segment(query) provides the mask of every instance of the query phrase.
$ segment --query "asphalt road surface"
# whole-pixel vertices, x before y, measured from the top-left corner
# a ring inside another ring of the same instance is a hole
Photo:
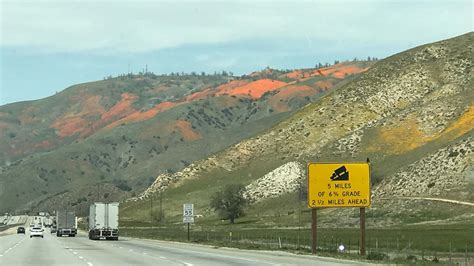
[[[24,235],[12,233],[0,236],[0,265],[80,265],[84,266],[101,265],[164,265],[168,266],[177,265],[260,265],[264,266],[269,265],[355,265],[354,261],[347,261],[303,255],[297,255],[281,252],[240,250],[225,248],[216,248],[200,245],[128,238],[122,238],[118,241],[92,241],[83,233],[75,237],[56,237],[55,233],[51,235],[47,227],[43,238],[30,238],[28,232]]]

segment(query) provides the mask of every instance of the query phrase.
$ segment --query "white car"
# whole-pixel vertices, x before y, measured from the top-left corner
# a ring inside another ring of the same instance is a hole
[[[30,229],[30,238],[34,237],[38,236],[36,237],[41,237],[43,238],[44,236],[43,231],[44,233],[44,229],[40,227],[33,227],[31,228]]]

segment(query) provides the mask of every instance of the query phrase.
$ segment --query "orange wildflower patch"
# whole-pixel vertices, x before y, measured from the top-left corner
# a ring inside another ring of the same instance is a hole
[[[303,71],[301,70],[297,70],[293,71],[289,73],[286,74],[286,77],[293,79],[297,79],[302,76]]]
[[[101,120],[108,121],[112,118],[121,116],[129,114],[134,111],[135,111],[132,106],[133,103],[138,97],[135,95],[127,93],[123,93],[121,96],[121,100],[111,107],[107,112],[102,115]]]
[[[80,99],[78,104],[71,106],[70,109],[61,116],[54,121],[51,127],[57,129],[57,135],[61,137],[65,137],[70,136],[77,134],[81,134],[83,136],[92,133],[91,125],[90,121],[86,121],[88,117],[93,117],[97,115],[102,115],[105,111],[103,107],[100,103],[101,96],[97,95],[82,95],[82,102]]]
[[[445,137],[449,137],[450,139],[454,139],[461,136],[470,131],[474,129],[474,106],[470,106],[470,108],[453,123],[441,133]]]
[[[393,154],[401,154],[415,149],[422,146],[431,141],[442,139],[446,141],[453,140],[461,136],[470,131],[474,128],[474,107],[472,106],[462,115],[448,127],[440,133],[433,135],[427,135],[419,129],[419,125],[415,118],[411,118],[396,126],[398,127],[382,128],[379,130],[378,135],[372,145],[367,148],[367,151],[388,151]]]
[[[345,77],[346,75],[355,74],[367,71],[369,69],[367,68],[363,68],[352,65],[346,65],[338,64],[333,66],[319,69],[313,71],[312,76],[316,76],[320,75],[325,76],[330,76],[341,79]]]
[[[86,127],[88,124],[88,122],[80,117],[76,116],[74,117],[69,117],[62,119],[57,120],[53,123],[52,127],[56,129],[57,129],[57,135],[61,137],[64,137],[71,136],[77,133],[81,133]]]
[[[211,89],[209,88],[195,93],[194,93],[185,97],[185,101],[188,102],[189,102],[197,100],[204,99],[212,95]]]
[[[180,133],[185,141],[192,141],[197,140],[202,138],[202,137],[200,133],[193,130],[190,122],[185,120],[177,120],[175,124],[174,125],[175,128],[179,130]]]
[[[263,80],[258,80],[247,84],[243,86],[237,87],[230,90],[220,92],[217,94],[239,95],[243,95],[258,99],[265,93],[269,91],[275,90],[282,87],[287,85],[287,83],[281,81],[266,79],[261,79]]]
[[[216,88],[217,94],[218,95],[226,94],[230,94],[234,89],[248,84],[250,83],[250,81],[244,80],[234,80],[222,85],[221,85]]]
[[[180,105],[180,103],[167,102],[163,102],[144,112],[136,111],[127,116],[108,125],[107,126],[106,128],[110,129],[125,123],[136,122],[147,120],[152,118],[157,114],[161,112],[163,112],[172,108],[176,106]]]
[[[302,97],[311,96],[317,93],[317,89],[311,87],[306,85],[297,86],[293,85],[282,88],[276,95],[274,95],[269,99],[269,103],[272,108],[273,109],[278,112],[284,112],[289,110],[286,100],[297,97]]]

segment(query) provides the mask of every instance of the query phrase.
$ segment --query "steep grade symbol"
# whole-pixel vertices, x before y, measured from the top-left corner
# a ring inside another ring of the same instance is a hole
[[[333,181],[345,181],[349,180],[349,173],[346,168],[345,166],[340,166],[342,167],[337,168],[331,176],[330,179]]]

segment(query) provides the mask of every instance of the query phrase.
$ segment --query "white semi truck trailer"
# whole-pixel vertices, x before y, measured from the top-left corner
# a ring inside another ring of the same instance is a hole
[[[89,239],[96,240],[106,239],[107,240],[118,240],[119,234],[118,224],[119,212],[119,202],[111,203],[103,203],[97,202],[90,205],[89,220]]]
[[[56,221],[57,229],[56,233],[58,237],[60,237],[64,235],[67,235],[71,237],[75,237],[77,233],[77,219],[75,213],[76,212],[70,211],[60,210],[56,212]]]

